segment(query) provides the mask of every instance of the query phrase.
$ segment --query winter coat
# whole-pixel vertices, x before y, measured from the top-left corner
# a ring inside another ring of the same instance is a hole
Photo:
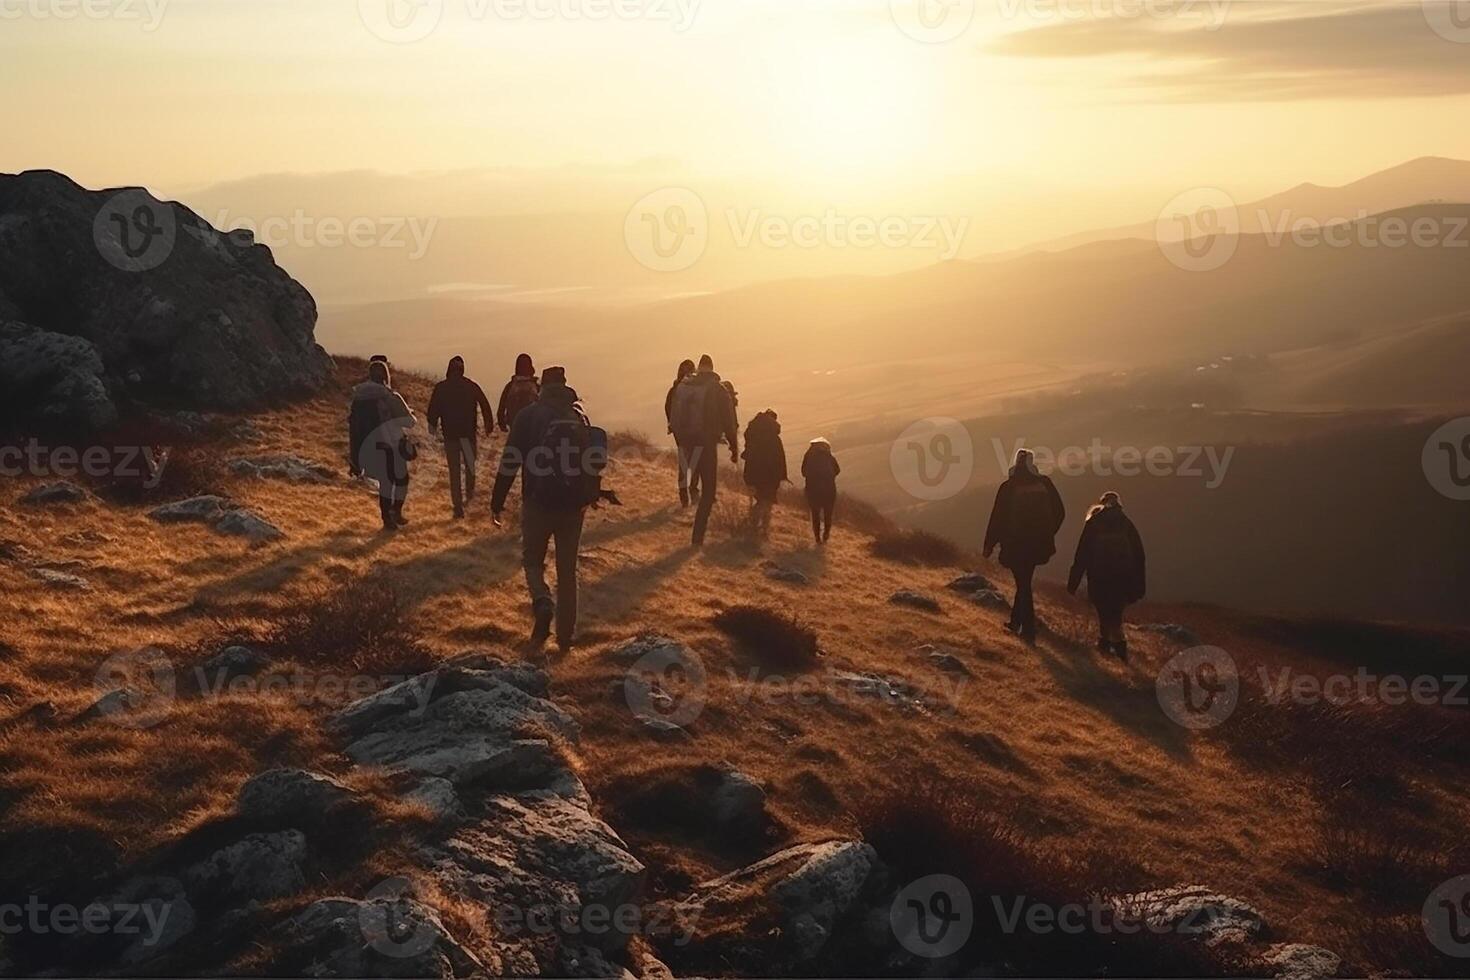
[[[692,441],[689,447],[700,446],[712,449],[724,440],[733,450],[738,448],[738,423],[735,410],[735,404],[729,392],[722,384],[719,374],[712,370],[694,373],[678,384],[670,404],[671,412],[683,386],[699,387],[703,393],[703,419],[697,443]]]
[[[1141,539],[1136,528],[1120,506],[1108,506],[1094,512],[1086,522],[1079,539],[1069,577],[1068,588],[1074,592],[1086,576],[1088,597],[1092,603],[1100,608],[1118,608],[1143,599],[1146,587],[1145,554]]]
[[[355,470],[383,485],[402,482],[408,475],[408,461],[403,451],[417,422],[403,398],[395,391],[375,381],[367,381],[353,387],[348,421],[350,454],[349,464]]]
[[[745,483],[754,488],[773,491],[788,479],[788,469],[784,446],[780,436],[781,428],[775,412],[768,410],[755,416],[745,430],[745,449],[742,457],[745,461],[744,474]]]
[[[553,382],[542,386],[538,399],[515,416],[502,456],[492,495],[492,511],[497,512],[501,510],[518,474],[532,452],[543,445],[550,424],[557,419],[572,417],[586,418],[579,405],[576,390],[561,382]]]
[[[802,460],[801,473],[805,481],[805,489],[808,500],[825,501],[836,498],[836,478],[840,473],[840,466],[834,456],[829,443],[822,441],[813,441]]]
[[[447,371],[445,380],[438,383],[432,392],[427,411],[427,424],[431,431],[442,423],[442,431],[444,439],[458,439],[474,437],[477,431],[477,411],[482,415],[486,433],[493,429],[494,414],[486,396],[478,384],[464,376],[463,364],[455,360]]]
[[[1010,569],[1046,564],[1056,551],[1055,536],[1065,518],[1065,509],[1057,489],[1049,477],[1013,467],[1010,477],[999,487],[987,529],[984,548],[987,553],[996,546],[1000,546],[1000,563]]]

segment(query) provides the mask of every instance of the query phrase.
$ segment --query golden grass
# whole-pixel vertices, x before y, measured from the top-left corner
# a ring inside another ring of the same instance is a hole
[[[783,498],[766,538],[730,537],[717,523],[703,551],[689,548],[691,510],[680,510],[670,461],[654,452],[619,456],[606,480],[627,506],[590,511],[583,542],[581,644],[551,664],[555,696],[585,727],[577,762],[595,798],[621,799],[639,780],[664,778],[670,759],[691,767],[732,763],[767,787],[775,835],[765,845],[860,833],[865,805],[907,791],[918,774],[941,774],[999,813],[1038,847],[1126,853],[1153,884],[1199,881],[1257,904],[1284,935],[1366,958],[1364,897],[1353,887],[1308,867],[1335,821],[1333,795],[1314,780],[1309,761],[1263,763],[1231,744],[1229,729],[1195,735],[1168,721],[1155,701],[1154,680],[1173,648],[1140,635],[1127,664],[1091,652],[1092,611],[1051,586],[1038,587],[1042,642],[1030,648],[1000,629],[1004,616],[944,591],[956,569],[896,564],[873,557],[871,535],[839,522],[827,547],[814,549],[800,499]],[[244,778],[271,765],[300,764],[338,772],[348,769],[320,722],[338,700],[278,694],[178,701],[158,726],[132,731],[103,722],[65,723],[97,698],[92,679],[109,653],[156,644],[182,667],[199,662],[226,634],[257,638],[353,582],[389,583],[414,647],[441,658],[472,648],[510,649],[530,627],[514,520],[496,530],[486,514],[498,439],[481,443],[479,491],[464,522],[452,521],[442,459],[426,440],[405,511],[413,523],[395,535],[382,535],[371,491],[345,480],[345,380],[323,397],[254,417],[264,438],[221,454],[294,453],[341,469],[344,480],[324,487],[229,477],[228,493],[284,529],[285,541],[256,548],[195,525],[159,525],[140,507],[94,502],[51,510],[7,506],[0,514],[0,539],[52,560],[77,559],[92,592],[52,592],[17,562],[0,562],[4,651],[0,672],[0,848],[8,859],[43,839],[51,849],[3,875],[30,886],[107,871],[222,815]],[[614,643],[648,629],[679,637],[707,670],[706,705],[681,742],[662,742],[640,725],[612,687],[626,668],[607,654]],[[737,604],[793,613],[819,636],[823,656],[807,674],[818,686],[809,698],[718,630],[711,618]],[[1459,838],[1470,793],[1463,765],[1440,758],[1432,765],[1379,739],[1378,763],[1411,774],[1415,805],[1394,824],[1433,847]],[[1129,618],[1183,622],[1236,656],[1248,678],[1257,665],[1287,663],[1307,672],[1327,666],[1316,652],[1249,629],[1247,619],[1224,611],[1154,607]],[[651,870],[654,892],[663,896],[749,858],[626,819],[618,827]],[[923,692],[923,704],[891,705],[851,694],[829,682],[829,668],[883,674]],[[898,609],[887,598],[901,588],[938,594],[942,615]],[[969,676],[938,672],[916,650],[937,643],[962,659]],[[807,574],[809,586],[768,580],[759,566],[770,558]],[[404,376],[399,384],[418,411],[427,403],[429,380]],[[40,726],[19,716],[43,700],[55,702],[58,722]],[[354,668],[286,652],[291,669]],[[746,507],[725,481],[725,509]],[[1002,583],[1004,571],[983,561],[976,568]],[[862,511],[864,526],[881,532],[883,522]],[[17,498],[30,483],[5,488]]]

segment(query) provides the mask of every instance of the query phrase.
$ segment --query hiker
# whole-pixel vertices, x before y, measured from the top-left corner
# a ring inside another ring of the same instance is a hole
[[[827,438],[819,437],[812,440],[802,462],[801,472],[805,482],[805,493],[811,515],[812,527],[816,544],[821,545],[829,540],[837,495],[836,480],[841,471]]]
[[[606,434],[590,424],[578,401],[577,392],[566,384],[564,367],[549,367],[543,371],[538,399],[515,416],[502,457],[490,505],[497,527],[509,492],[518,473],[523,473],[521,532],[523,541],[523,563],[534,619],[531,643],[539,646],[549,638],[554,619],[558,649],[565,652],[573,645],[577,616],[577,560],[586,508],[601,499],[617,500],[601,489],[598,477],[607,458]],[[548,545],[555,540],[557,585],[555,600],[544,576]]]
[[[1047,563],[1055,552],[1055,536],[1065,519],[1065,510],[1058,491],[1050,478],[1038,473],[1033,455],[1029,450],[1021,449],[1007,479],[999,488],[986,532],[984,555],[988,558],[999,544],[1001,564],[1012,571],[1016,585],[1012,614],[1006,628],[1028,642],[1035,641],[1036,629],[1032,583],[1036,567]]]
[[[698,495],[697,473],[692,472],[688,464],[688,454],[685,447],[679,446],[676,436],[676,442],[678,465],[678,484],[681,507],[688,507],[692,494]],[[665,414],[669,433],[674,434],[672,415],[674,395],[681,383],[696,370],[695,361],[685,358],[678,367],[675,381],[668,391],[665,401]]]
[[[1145,555],[1140,536],[1134,524],[1124,513],[1119,494],[1108,490],[1089,511],[1078,543],[1068,582],[1068,592],[1075,594],[1085,575],[1088,598],[1097,611],[1099,626],[1098,649],[1127,659],[1127,644],[1123,626],[1123,614],[1126,606],[1142,599],[1145,593]]]
[[[700,359],[695,373],[687,377],[677,386],[672,401],[671,425],[685,464],[694,472],[690,482],[699,484],[699,504],[694,518],[692,540],[695,547],[702,546],[717,493],[718,447],[722,441],[729,443],[731,463],[739,464],[738,433],[734,399],[715,371],[711,355],[705,354]]]
[[[477,459],[477,411],[483,418],[483,427],[487,436],[493,433],[495,422],[494,413],[481,387],[465,376],[465,365],[462,356],[456,355],[449,362],[445,379],[435,385],[427,408],[427,426],[431,434],[442,426],[443,445],[449,473],[450,496],[455,520],[464,518],[464,504],[474,496]]]
[[[503,389],[499,401],[496,419],[501,432],[508,432],[515,418],[521,410],[534,403],[539,395],[540,386],[536,378],[533,360],[529,354],[522,353],[517,356],[514,375]]]
[[[747,426],[744,437],[744,481],[753,491],[752,523],[758,529],[763,531],[769,528],[780,485],[789,480],[784,445],[780,436],[781,429],[777,414],[772,410],[768,409],[757,414]]]
[[[417,424],[413,414],[402,397],[391,386],[391,375],[386,359],[375,359],[368,364],[368,380],[353,387],[348,420],[349,438],[349,471],[354,478],[366,476],[377,482],[382,523],[385,531],[393,531],[409,523],[402,513],[409,482],[409,462],[418,455],[409,433]]]

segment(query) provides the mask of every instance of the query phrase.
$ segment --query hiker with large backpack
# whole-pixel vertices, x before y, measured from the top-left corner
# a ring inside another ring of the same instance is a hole
[[[520,411],[534,403],[539,395],[540,385],[536,378],[533,360],[529,354],[521,353],[517,357],[514,375],[503,389],[499,400],[496,420],[501,431],[507,433]]]
[[[549,367],[542,374],[539,399],[515,416],[503,454],[491,501],[492,515],[498,527],[507,496],[518,474],[522,475],[522,558],[534,619],[531,643],[539,647],[549,638],[554,620],[558,648],[565,653],[573,644],[577,617],[577,563],[585,510],[600,499],[617,500],[600,486],[608,455],[606,433],[589,422],[578,401],[577,392],[566,384],[564,367]],[[557,584],[555,600],[545,578],[548,546],[555,541]]]
[[[354,386],[348,415],[349,471],[354,478],[366,477],[376,481],[383,531],[395,531],[409,522],[402,513],[409,484],[409,463],[418,455],[410,433],[417,422],[404,399],[391,386],[391,374],[386,357],[376,356],[368,365],[368,380]]]
[[[1110,490],[1089,510],[1077,547],[1068,582],[1068,592],[1075,594],[1085,575],[1087,582],[1088,598],[1097,611],[1099,626],[1098,649],[1127,659],[1127,645],[1123,625],[1123,614],[1126,606],[1144,598],[1146,585],[1145,556],[1141,538],[1134,524],[1123,511],[1119,494]]]
[[[1007,479],[999,487],[987,529],[983,553],[988,559],[998,544],[1001,564],[1012,571],[1015,582],[1015,596],[1008,629],[1029,643],[1035,641],[1036,627],[1033,593],[1033,579],[1036,568],[1047,563],[1055,553],[1055,536],[1065,518],[1065,509],[1057,489],[1050,478],[1038,472],[1030,450],[1020,449]]]
[[[747,426],[744,436],[745,449],[741,457],[745,460],[743,477],[745,482],[753,490],[752,524],[760,531],[768,530],[781,483],[788,482],[787,461],[781,435],[781,428],[777,415],[773,410],[768,409],[757,414]]]
[[[805,482],[805,493],[811,515],[812,527],[816,543],[820,545],[829,540],[837,496],[836,479],[841,471],[828,439],[819,437],[812,440],[802,462],[801,472]]]
[[[692,470],[688,464],[688,454],[683,446],[679,446],[676,435],[678,467],[678,485],[681,507],[688,507],[692,493],[697,496],[697,483],[691,483]],[[675,381],[666,394],[665,411],[668,433],[674,436],[673,417],[673,404],[675,395],[681,383],[696,370],[695,361],[685,358],[678,367]]]
[[[722,441],[729,443],[731,463],[739,464],[739,437],[734,400],[715,371],[711,355],[705,354],[700,359],[695,373],[685,378],[676,388],[671,403],[670,422],[682,459],[681,464],[690,468],[699,485],[699,502],[693,525],[692,540],[695,547],[702,547],[717,494],[718,448]]]
[[[427,410],[427,425],[431,434],[442,426],[442,441],[449,474],[449,486],[454,519],[463,519],[465,502],[474,497],[477,463],[477,415],[483,418],[484,433],[488,436],[493,432],[495,423],[493,411],[481,387],[465,376],[465,365],[462,357],[456,354],[449,362],[445,379],[434,386]]]

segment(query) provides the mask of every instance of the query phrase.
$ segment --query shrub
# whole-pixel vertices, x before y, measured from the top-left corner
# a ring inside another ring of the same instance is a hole
[[[432,657],[415,644],[408,625],[406,604],[391,583],[364,578],[341,586],[320,588],[279,619],[268,631],[266,645],[286,652],[303,662],[352,668],[364,672],[418,672],[432,667]]]
[[[816,632],[800,623],[795,617],[757,606],[737,605],[721,612],[713,618],[713,625],[745,646],[768,667],[785,670],[804,670],[814,666],[819,656],[819,642]]]
[[[960,548],[947,539],[923,530],[895,530],[876,535],[870,549],[876,557],[907,564],[931,567],[948,567],[962,564],[963,556]]]

